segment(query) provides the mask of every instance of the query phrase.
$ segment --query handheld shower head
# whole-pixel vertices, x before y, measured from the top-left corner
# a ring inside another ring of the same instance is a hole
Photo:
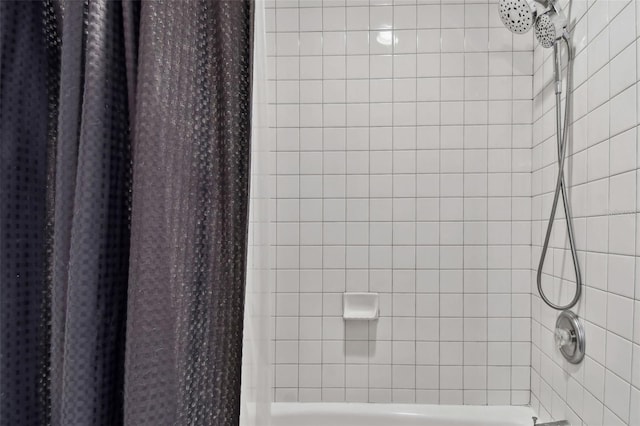
[[[545,48],[552,48],[556,41],[564,35],[567,23],[564,15],[561,10],[556,7],[555,3],[551,3],[548,9],[544,13],[539,16],[534,25],[535,31],[535,35],[540,44]]]
[[[534,0],[499,0],[499,15],[505,27],[514,33],[519,34],[526,33],[531,28],[537,17],[537,12]]]
[[[534,28],[536,38],[543,47],[548,48],[552,47],[556,40],[556,30],[555,26],[550,18],[546,13],[537,19]]]

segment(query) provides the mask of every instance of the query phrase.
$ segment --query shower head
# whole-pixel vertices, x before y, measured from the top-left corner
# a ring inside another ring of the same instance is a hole
[[[562,37],[565,33],[567,24],[565,16],[559,8],[557,8],[555,3],[551,3],[547,10],[539,16],[535,23],[534,27],[535,35],[539,43],[545,48],[553,47],[556,41]]]
[[[533,25],[535,29],[535,36],[543,47],[548,48],[553,46],[555,42],[565,34],[566,28],[566,19],[564,15],[557,5],[555,0],[499,0],[499,13],[501,20],[507,29],[517,34],[523,34],[529,31]],[[535,2],[539,3],[543,11],[539,12]]]
[[[499,11],[500,17],[505,27],[514,33],[521,34],[526,33],[531,28],[537,17],[537,12],[534,0],[499,0]]]
[[[535,35],[537,39],[542,46],[546,48],[552,47],[556,40],[556,28],[547,14],[544,14],[537,19],[535,25]]]

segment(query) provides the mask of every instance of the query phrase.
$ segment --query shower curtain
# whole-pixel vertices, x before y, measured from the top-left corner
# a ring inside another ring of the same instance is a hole
[[[0,2],[0,388],[0,425],[237,425],[239,416],[251,125],[252,1],[184,0],[176,1],[48,0]]]

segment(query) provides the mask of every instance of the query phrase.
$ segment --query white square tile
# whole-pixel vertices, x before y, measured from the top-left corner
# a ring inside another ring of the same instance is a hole
[[[438,4],[421,4],[417,6],[417,24],[418,28],[440,28],[441,6]]]
[[[346,12],[346,24],[348,30],[369,30],[369,8],[365,6],[366,7],[347,7]]]
[[[627,422],[629,418],[630,385],[626,382],[611,372],[607,371],[605,378],[605,398],[604,402],[606,407],[608,408],[625,422]]]
[[[632,368],[632,344],[630,341],[620,337],[613,333],[607,333],[606,362],[606,368],[619,376],[626,381],[630,383]]]
[[[444,28],[453,28],[464,27],[464,17],[465,19],[464,7],[463,5],[453,4],[443,4],[441,7],[441,26]]]
[[[348,55],[360,55],[369,53],[369,31],[348,31],[346,34],[346,51]],[[327,34],[332,34],[330,33],[324,33]]]
[[[442,29],[440,37],[441,37],[441,48],[442,52],[461,52],[465,50],[465,33],[464,29]]]
[[[322,19],[324,31],[344,31],[346,28],[346,11],[344,7],[323,7],[322,11],[323,13]]]
[[[369,8],[369,27],[372,29],[389,29],[393,28],[393,8],[390,6],[377,6]]]
[[[395,5],[393,8],[393,28],[397,30],[398,29],[402,29],[415,28],[417,23],[417,9],[415,5]]]
[[[610,102],[610,112],[611,116],[610,123],[610,133],[614,135],[629,129],[637,124],[637,119],[636,108],[637,104],[636,97],[636,87],[631,86],[612,99]]]
[[[626,339],[631,339],[633,331],[633,301],[625,297],[612,294],[608,294],[607,321],[607,328]]]

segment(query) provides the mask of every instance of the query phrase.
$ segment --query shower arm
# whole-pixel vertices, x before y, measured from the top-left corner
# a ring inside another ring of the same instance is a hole
[[[541,299],[550,307],[557,310],[568,310],[577,304],[580,298],[582,290],[582,280],[575,243],[572,219],[564,178],[564,166],[566,154],[567,137],[570,117],[570,93],[572,86],[572,75],[573,51],[566,30],[561,37],[566,45],[568,58],[567,63],[567,95],[565,101],[564,127],[562,125],[561,96],[562,90],[560,58],[560,50],[557,43],[554,44],[554,72],[555,80],[557,141],[558,145],[558,174],[552,207],[537,272],[537,286]],[[542,271],[547,252],[560,193],[562,195],[567,231],[576,279],[576,290],[573,298],[567,305],[557,305],[547,298],[542,287]]]

